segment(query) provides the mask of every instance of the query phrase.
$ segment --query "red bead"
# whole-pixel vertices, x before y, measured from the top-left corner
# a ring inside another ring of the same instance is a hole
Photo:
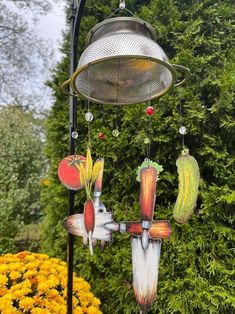
[[[146,109],[146,113],[149,117],[150,116],[154,114],[154,108],[152,106],[148,106]]]
[[[100,140],[104,140],[106,137],[107,136],[103,133],[99,133],[98,137]]]

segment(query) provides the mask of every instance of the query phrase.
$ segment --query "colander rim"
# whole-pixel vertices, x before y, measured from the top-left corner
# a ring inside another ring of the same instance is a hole
[[[86,41],[87,45],[90,45],[92,40],[92,37],[95,33],[97,31],[102,27],[107,24],[112,23],[116,21],[126,21],[135,22],[142,25],[146,27],[150,34],[152,40],[156,41],[156,32],[151,24],[141,19],[133,17],[115,17],[113,18],[107,19],[97,24],[88,32],[87,39]]]
[[[76,79],[80,73],[81,73],[90,66],[104,61],[118,59],[131,59],[131,58],[147,60],[153,61],[159,64],[164,66],[171,72],[172,78],[171,84],[170,84],[160,92],[156,94],[141,101],[124,103],[107,103],[107,105],[129,105],[140,104],[148,101],[151,100],[159,98],[173,87],[176,81],[176,72],[172,65],[160,59],[152,57],[148,57],[139,55],[118,55],[118,57],[114,56],[97,59],[94,61],[88,63],[80,67],[78,67],[71,77],[70,83],[73,90],[76,93],[83,99],[88,99],[93,102],[96,103],[105,105],[105,103],[94,98],[90,97],[86,97],[78,91],[78,90],[75,83]]]

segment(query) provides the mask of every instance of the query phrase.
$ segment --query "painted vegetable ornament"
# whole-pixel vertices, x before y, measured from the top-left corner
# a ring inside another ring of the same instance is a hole
[[[159,165],[150,161],[150,160],[146,159],[138,169],[137,172],[137,179],[140,183],[140,195],[139,200],[140,204],[140,208],[141,224],[143,229],[142,233],[142,237],[141,239],[143,248],[147,250],[149,237],[149,232],[148,232],[150,228],[152,223],[155,204],[156,194],[156,183],[158,175],[158,172],[161,172],[163,168]]]
[[[143,229],[141,238],[143,249],[147,249],[149,241],[149,232],[148,232],[152,224],[156,195],[156,186],[157,172],[155,168],[150,166],[143,168],[140,172],[140,206],[141,224]]]
[[[189,220],[193,213],[195,208],[198,195],[198,191],[200,176],[198,164],[195,158],[189,155],[189,149],[184,149],[179,157],[176,162],[179,179],[179,190],[176,202],[174,207],[173,214],[175,220],[179,223],[184,224]]]
[[[170,222],[165,220],[153,220],[156,196],[157,181],[160,173],[163,169],[160,165],[147,159],[142,164],[137,171],[137,179],[140,183],[140,193],[139,197],[140,211],[140,221],[126,221],[119,223],[114,222],[113,216],[113,212],[107,212],[105,206],[101,203],[100,199],[102,192],[102,187],[104,164],[104,159],[99,159],[93,164],[90,150],[88,147],[86,158],[82,156],[76,157],[70,156],[66,159],[65,168],[69,175],[71,169],[68,167],[74,167],[74,159],[76,167],[72,169],[79,178],[77,181],[77,186],[84,187],[86,192],[86,200],[82,214],[75,214],[68,217],[64,224],[65,227],[69,233],[83,237],[84,245],[89,243],[90,253],[93,254],[93,247],[99,239],[102,246],[111,241],[112,237],[112,232],[118,231],[122,233],[127,233],[131,235],[132,257],[133,281],[134,295],[143,313],[145,313],[150,309],[156,298],[159,266],[162,239],[168,239],[172,233],[171,229]],[[64,182],[66,175],[61,171],[63,164],[59,166],[58,173],[62,182]],[[65,176],[61,179],[61,173]],[[94,192],[91,191],[94,184]],[[65,185],[68,186],[67,180]],[[71,162],[71,165],[67,162]]]
[[[113,213],[107,213],[104,205],[100,203],[100,199],[102,188],[102,182],[104,163],[104,159],[99,159],[93,164],[89,147],[87,150],[86,163],[80,163],[76,166],[78,170],[80,175],[80,179],[84,186],[86,193],[87,199],[84,206],[83,214],[75,214],[68,217],[64,224],[65,228],[72,234],[82,236],[84,244],[89,243],[90,253],[93,254],[93,247],[96,243],[97,239],[108,243],[111,239],[111,232],[104,228],[104,224],[111,223],[113,222]],[[92,187],[95,183],[94,194],[93,198],[92,191]]]
[[[80,165],[83,164],[85,168],[86,161],[86,157],[79,155],[71,155],[66,157],[60,162],[60,163],[58,167],[58,176],[62,184],[66,187],[71,190],[78,190],[84,188],[84,183],[81,177],[80,170]]]
[[[141,222],[126,222],[126,230],[132,234],[131,243],[132,251],[133,284],[135,297],[143,313],[145,313],[150,309],[156,298],[157,292],[158,275],[161,247],[161,239],[170,237],[171,233],[170,223],[167,221],[153,221],[153,217],[156,197],[156,183],[158,179],[158,174],[164,169],[160,165],[147,159],[146,159],[138,169],[137,172],[137,180],[140,181],[140,214]],[[125,228],[120,225],[123,230]]]
[[[140,221],[130,221],[118,223],[109,223],[104,226],[110,231],[118,231],[131,234],[132,258],[133,280],[133,285],[135,297],[143,313],[145,313],[150,309],[156,298],[161,247],[161,239],[166,239],[170,237],[171,233],[170,221],[160,220],[153,221],[156,193],[156,183],[158,178],[158,174],[163,170],[162,166],[156,163],[146,159],[138,169],[137,172],[137,179],[140,183],[140,194],[139,198],[140,208]]]

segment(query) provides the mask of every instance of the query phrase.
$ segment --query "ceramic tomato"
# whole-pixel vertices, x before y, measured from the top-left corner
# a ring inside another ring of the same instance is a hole
[[[71,190],[78,190],[83,188],[84,186],[81,181],[80,174],[80,170],[79,172],[78,165],[83,162],[85,167],[86,159],[84,156],[78,155],[71,155],[66,157],[60,162],[60,163],[58,167],[58,175],[61,182],[66,187]]]

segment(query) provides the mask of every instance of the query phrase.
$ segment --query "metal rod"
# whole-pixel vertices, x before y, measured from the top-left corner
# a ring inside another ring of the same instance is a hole
[[[78,44],[80,25],[82,15],[86,0],[80,0],[78,3],[76,0],[72,0],[71,7],[71,11],[70,20],[71,24],[70,29],[71,38],[70,49],[70,76],[73,74],[77,67],[78,59]],[[73,267],[74,245],[74,236],[71,234],[68,235],[67,260],[68,273],[67,284],[67,314],[73,314],[72,294],[73,296]],[[76,146],[75,138],[72,137],[72,132],[76,130],[77,110],[77,102],[76,97],[70,96],[69,107],[69,151],[70,155],[74,155]],[[69,189],[69,216],[74,214],[74,206],[75,192]]]

